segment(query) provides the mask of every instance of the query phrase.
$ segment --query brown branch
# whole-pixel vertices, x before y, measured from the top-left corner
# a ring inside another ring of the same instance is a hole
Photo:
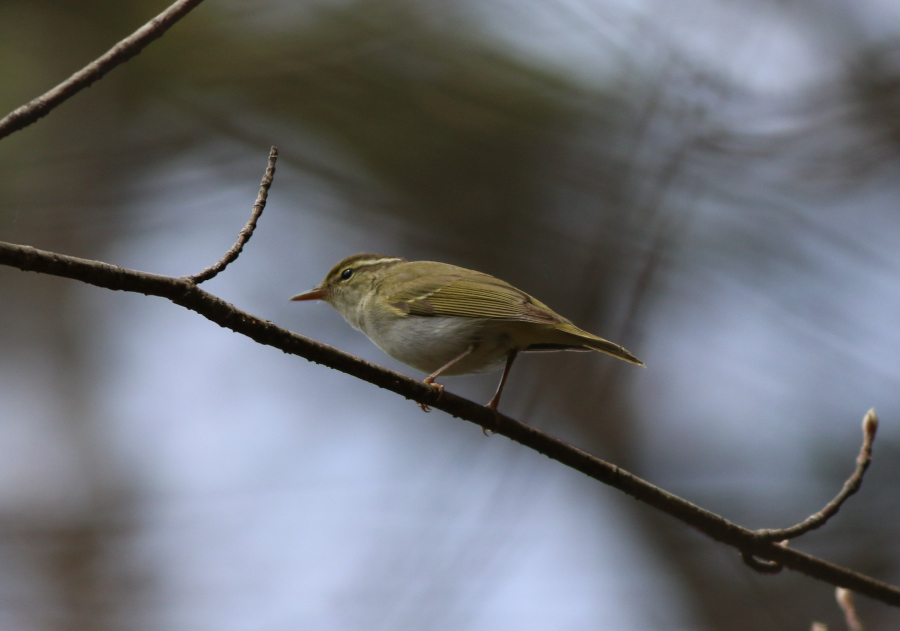
[[[196,274],[184,278],[198,285],[216,276],[239,256],[244,246],[252,236],[259,218],[265,208],[268,192],[273,180],[278,152],[277,147],[273,146],[270,151],[267,168],[261,182],[259,192],[249,220],[239,234],[236,242],[232,247],[218,262]]]
[[[417,402],[425,404],[509,438],[601,482],[617,489],[693,527],[715,540],[735,548],[745,555],[772,562],[836,586],[844,587],[891,605],[900,607],[900,588],[772,542],[713,513],[659,488],[611,464],[516,420],[446,391],[439,398],[434,389],[419,381],[363,360],[285,329],[245,312],[201,289],[188,278],[177,278],[126,269],[104,263],[39,250],[32,247],[0,242],[0,263],[23,270],[64,277],[113,290],[134,292],[166,298],[205,317],[218,325],[246,336],[261,344],[268,345],[358,378]]]
[[[252,215],[235,244],[218,263],[196,275],[177,278],[132,270],[100,262],[44,251],[28,246],[0,242],[0,264],[28,271],[74,279],[89,284],[117,291],[127,291],[162,297],[199,314],[222,327],[244,335],[255,341],[340,371],[425,405],[439,409],[491,432],[503,435],[607,485],[611,486],[695,528],[715,540],[736,548],[746,563],[758,571],[770,573],[786,567],[839,587],[849,589],[894,606],[900,606],[900,588],[774,543],[764,530],[762,534],[741,527],[560,440],[493,410],[448,392],[439,393],[423,382],[381,367],[292,332],[243,311],[200,288],[197,284],[215,275],[236,258],[251,235],[265,204],[266,195],[272,180],[277,150],[273,147]],[[831,512],[820,519],[823,523],[845,499],[857,489],[870,459],[876,423],[875,411],[870,411],[863,426],[867,436],[860,454],[857,472],[847,483],[843,492],[820,513]]]
[[[824,525],[830,518],[836,514],[847,499],[858,491],[862,483],[864,475],[871,462],[871,452],[878,425],[878,419],[874,409],[869,409],[862,422],[863,440],[856,462],[856,470],[846,481],[842,489],[837,496],[833,499],[821,510],[795,526],[783,529],[764,529],[755,531],[756,535],[762,539],[772,541],[783,541],[795,538]]]
[[[88,87],[114,68],[140,53],[149,44],[160,37],[173,25],[204,0],[177,0],[167,9],[141,27],[130,36],[120,41],[103,55],[92,62],[46,93],[19,107],[0,120],[0,139],[5,137],[35,122],[46,115],[56,107],[83,89]]]

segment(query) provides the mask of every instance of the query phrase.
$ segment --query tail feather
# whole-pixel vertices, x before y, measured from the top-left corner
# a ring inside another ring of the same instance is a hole
[[[571,324],[562,329],[572,338],[572,350],[577,350],[575,347],[599,351],[639,366],[644,366],[645,364],[630,352],[623,347],[619,345],[582,330]]]
[[[601,338],[591,339],[584,342],[584,347],[599,351],[624,360],[639,366],[644,366],[645,364],[630,352],[621,346]]]

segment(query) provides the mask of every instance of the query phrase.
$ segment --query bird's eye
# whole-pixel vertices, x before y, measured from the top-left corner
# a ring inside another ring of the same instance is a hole
[[[353,274],[353,269],[349,268],[344,270],[343,270],[340,276],[341,280],[348,280]]]

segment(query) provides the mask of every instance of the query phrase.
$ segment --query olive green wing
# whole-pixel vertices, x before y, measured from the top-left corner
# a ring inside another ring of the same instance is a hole
[[[489,275],[466,270],[466,274],[429,274],[426,279],[422,276],[408,281],[392,283],[392,290],[388,298],[389,304],[407,314],[421,316],[488,318],[549,324],[568,322],[543,304],[509,284]]]

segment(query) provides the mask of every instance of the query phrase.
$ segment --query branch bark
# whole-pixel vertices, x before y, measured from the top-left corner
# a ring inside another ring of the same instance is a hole
[[[160,37],[172,26],[204,0],[178,0],[157,16],[145,24],[131,35],[119,42],[103,55],[72,75],[68,79],[42,95],[17,108],[0,120],[0,139],[5,137],[39,120],[62,103],[100,79],[112,69],[137,55],[149,44]]]
[[[854,472],[847,480],[838,495],[828,503],[825,507],[802,522],[791,527],[782,529],[755,530],[757,536],[770,541],[784,541],[798,537],[822,526],[839,511],[841,507],[847,499],[858,491],[861,486],[864,475],[871,462],[871,454],[872,446],[878,427],[878,419],[874,409],[869,409],[862,422],[863,440],[857,460],[857,466]]]
[[[237,259],[246,244],[253,235],[259,218],[264,210],[267,199],[268,192],[273,180],[278,153],[277,147],[273,146],[270,150],[267,168],[260,184],[260,189],[249,219],[239,234],[236,242],[219,261],[196,274],[187,277],[188,280],[198,285],[213,278],[221,272],[231,263]]]
[[[900,606],[900,588],[786,547],[651,484],[618,467],[505,415],[446,391],[440,396],[429,385],[297,334],[241,310],[198,287],[191,277],[170,277],[127,269],[105,263],[39,250],[29,246],[0,242],[0,264],[28,271],[64,277],[116,291],[127,291],[165,298],[204,317],[221,326],[258,342],[342,372],[507,437],[603,483],[613,487],[693,527],[713,539],[737,549],[746,558],[768,561],[779,568],[786,567],[838,587],[846,588],[893,606]]]

